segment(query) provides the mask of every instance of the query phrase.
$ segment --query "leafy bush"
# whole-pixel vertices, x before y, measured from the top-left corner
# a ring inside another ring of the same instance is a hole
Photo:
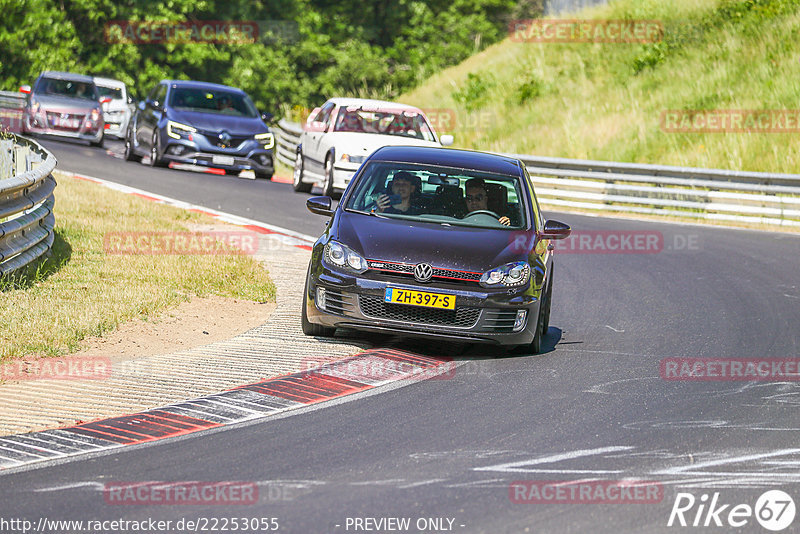
[[[453,92],[452,96],[455,101],[463,105],[467,111],[472,111],[480,108],[484,103],[488,92],[495,84],[493,77],[489,74],[485,73],[479,74],[473,73],[469,73],[463,87]]]

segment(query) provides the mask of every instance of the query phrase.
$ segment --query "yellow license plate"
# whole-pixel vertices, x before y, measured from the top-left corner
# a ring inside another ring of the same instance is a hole
[[[385,293],[384,302],[392,303],[453,310],[455,308],[455,295],[450,295],[393,288],[386,288]]]

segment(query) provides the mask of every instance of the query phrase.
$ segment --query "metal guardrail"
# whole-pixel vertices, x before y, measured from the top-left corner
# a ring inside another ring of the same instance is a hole
[[[301,137],[302,131],[302,124],[290,122],[282,118],[278,124],[278,128],[276,128],[276,156],[279,161],[292,168],[294,167],[297,146]]]
[[[531,175],[540,203],[548,206],[612,212],[620,212],[687,217],[700,219],[800,227],[800,175],[752,172],[558,158],[529,155],[504,154],[522,160]],[[303,127],[299,124],[281,120],[277,129],[277,157],[284,164],[293,167],[296,147]]]
[[[20,137],[0,140],[0,276],[4,276],[17,270],[40,258],[49,251],[53,244],[55,220],[53,209],[55,200],[53,192],[57,184],[51,174],[56,165],[55,157],[36,142]]]
[[[0,91],[0,131],[5,131],[15,133],[20,133],[22,129],[23,111],[26,95],[20,92]]]

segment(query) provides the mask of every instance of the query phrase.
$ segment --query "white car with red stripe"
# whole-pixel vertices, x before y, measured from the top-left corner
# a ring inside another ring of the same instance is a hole
[[[454,138],[450,135],[438,135],[423,111],[416,107],[387,101],[352,98],[331,98],[323,106],[314,109],[307,119],[297,148],[293,180],[293,186],[296,192],[308,192],[316,183],[321,186],[323,195],[332,196],[334,192],[344,190],[363,161],[373,152],[379,148],[393,145],[439,147],[451,145]]]

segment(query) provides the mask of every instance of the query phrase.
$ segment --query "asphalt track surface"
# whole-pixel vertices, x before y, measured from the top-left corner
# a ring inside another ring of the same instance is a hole
[[[278,518],[279,532],[307,533],[378,532],[612,532],[727,531],[728,512],[738,503],[753,506],[765,490],[785,490],[800,506],[800,386],[794,380],[730,381],[668,381],[659,376],[662,358],[799,358],[800,350],[800,237],[783,234],[553,214],[577,231],[651,231],[662,235],[660,251],[635,254],[557,253],[552,321],[541,356],[509,354],[492,347],[465,348],[455,371],[439,379],[412,382],[300,410],[291,415],[127,449],[114,453],[0,475],[0,518],[99,520],[194,519],[205,517]],[[59,168],[110,180],[313,235],[321,233],[325,220],[305,210],[306,194],[294,194],[290,185],[181,171],[154,169],[113,158],[102,150],[67,143],[44,141],[59,159]],[[249,481],[259,484],[259,502],[248,506],[108,505],[103,498],[104,483],[150,481]],[[657,481],[664,495],[658,503],[512,503],[509,484],[518,481],[625,480]],[[704,494],[730,506],[719,516],[725,527],[694,528],[666,527],[679,492],[692,493],[698,503],[684,515],[691,525]],[[364,519],[410,518],[410,528],[380,529]],[[453,347],[415,343],[408,348],[431,355],[453,351]],[[738,532],[766,532],[752,516]],[[419,528],[427,518],[444,518],[441,528]],[[800,516],[785,532],[800,530]],[[388,340],[396,347],[404,347],[404,340]]]

